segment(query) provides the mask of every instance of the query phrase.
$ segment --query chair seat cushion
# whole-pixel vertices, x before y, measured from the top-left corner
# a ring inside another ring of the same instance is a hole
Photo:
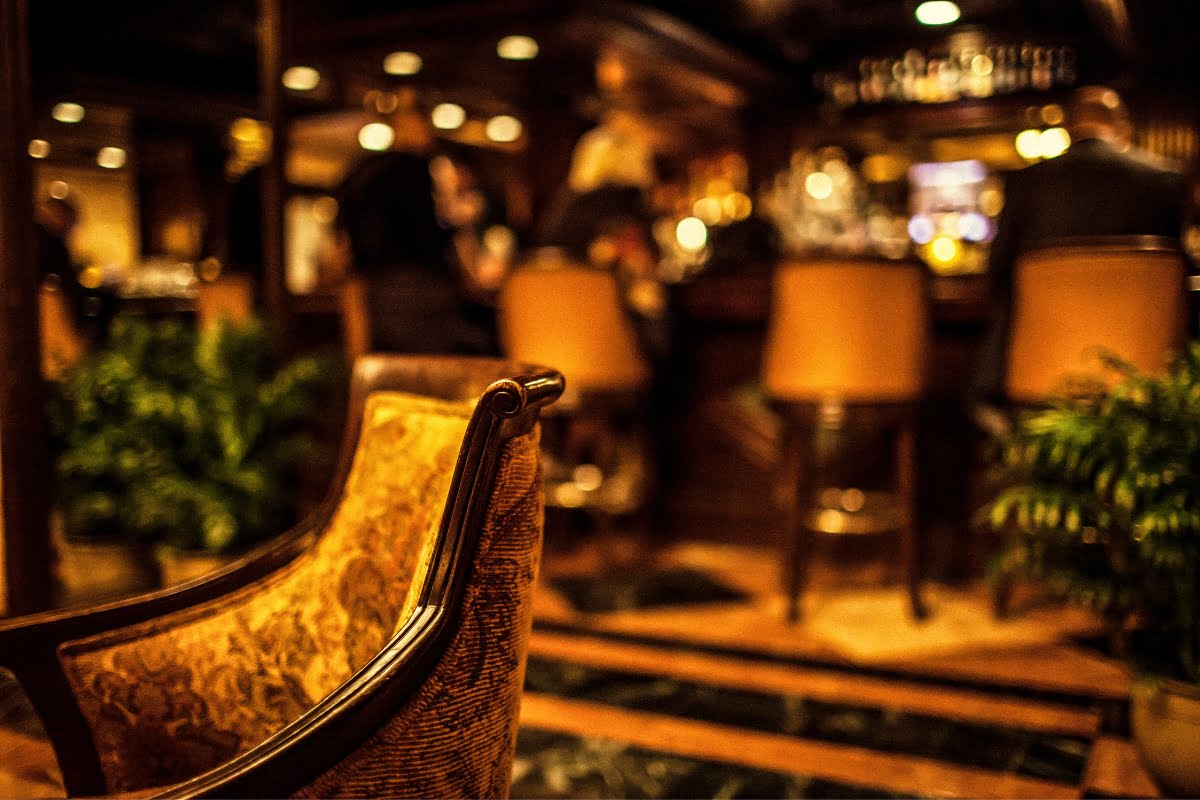
[[[0,727],[0,798],[58,798],[67,797],[53,749],[48,740],[23,733],[4,727]]]

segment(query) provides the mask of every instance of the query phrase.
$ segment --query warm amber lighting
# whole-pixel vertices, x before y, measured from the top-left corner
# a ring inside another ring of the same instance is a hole
[[[1071,141],[1069,133],[1063,127],[1052,127],[1041,132],[1039,139],[1040,155],[1044,158],[1052,158],[1062,154],[1069,148]]]
[[[702,220],[696,217],[686,217],[676,224],[676,239],[681,248],[690,252],[698,252],[706,246],[708,237],[707,228]]]
[[[947,236],[938,236],[932,242],[930,246],[930,253],[935,260],[943,264],[948,264],[955,260],[959,253],[960,247],[957,241]]]
[[[509,60],[529,60],[535,58],[539,51],[538,43],[531,37],[523,35],[511,35],[503,38],[497,43],[497,53],[499,57]]]
[[[281,77],[282,85],[289,89],[296,91],[309,91],[316,88],[320,83],[321,77],[319,71],[309,66],[293,66],[284,71]]]
[[[58,199],[65,199],[70,193],[70,187],[68,183],[62,180],[54,180],[48,185],[47,192],[49,196]]]
[[[813,172],[808,175],[805,180],[805,189],[808,194],[815,199],[822,200],[829,198],[832,194],[833,190],[833,181],[830,175],[824,172]]]
[[[958,20],[961,15],[959,7],[949,0],[925,0],[915,10],[915,17],[921,24],[929,26],[937,26],[949,24]]]
[[[51,152],[51,145],[47,140],[36,138],[30,141],[28,147],[28,154],[35,159],[43,159],[48,157]]]
[[[721,221],[722,215],[722,209],[720,201],[715,198],[709,197],[705,197],[697,200],[692,207],[692,214],[708,225],[716,225]]]
[[[752,201],[747,195],[741,192],[731,192],[722,197],[721,202],[721,209],[725,217],[737,221],[746,219],[750,214],[752,210]]]
[[[1053,126],[1061,125],[1064,119],[1064,111],[1062,106],[1057,104],[1048,104],[1042,107],[1040,114],[1042,120],[1045,124]]]
[[[390,126],[381,122],[374,122],[363,126],[359,131],[358,140],[361,147],[366,150],[375,151],[385,151],[391,147],[395,139],[395,130]]]
[[[91,265],[81,269],[78,273],[78,280],[81,286],[90,289],[95,289],[101,286],[103,279],[103,272],[99,266]]]
[[[972,73],[979,77],[985,77],[992,74],[994,66],[992,59],[988,56],[984,54],[977,54],[971,60],[970,65]]]
[[[498,115],[490,119],[487,123],[485,131],[488,138],[493,141],[502,143],[513,142],[521,136],[522,130],[522,123],[514,117],[507,115]]]
[[[318,222],[322,224],[330,224],[334,222],[336,218],[338,210],[338,201],[333,197],[326,194],[315,199],[312,204],[311,209],[313,218]]]
[[[100,148],[97,155],[97,164],[101,167],[108,169],[118,169],[125,165],[127,158],[126,150],[118,147],[109,146]]]
[[[466,120],[465,110],[459,105],[454,103],[441,103],[432,110],[431,120],[434,127],[444,130],[454,130],[460,128]]]
[[[1015,142],[1015,147],[1019,155],[1026,160],[1035,160],[1040,157],[1042,153],[1041,144],[1041,131],[1034,129],[1027,129],[1016,135]]]
[[[222,271],[223,266],[220,260],[212,255],[201,260],[197,266],[197,276],[202,281],[211,283],[219,277]]]
[[[397,51],[387,55],[383,62],[384,72],[390,75],[404,76],[417,74],[422,69],[423,63],[422,59],[418,54],[408,51]]]
[[[60,102],[54,106],[51,112],[52,118],[59,122],[68,123],[77,123],[83,120],[85,115],[85,110],[83,106],[77,103],[71,102]]]

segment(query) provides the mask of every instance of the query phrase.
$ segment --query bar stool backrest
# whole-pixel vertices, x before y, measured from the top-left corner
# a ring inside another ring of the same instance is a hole
[[[498,310],[500,343],[506,356],[517,361],[552,365],[565,375],[568,392],[641,390],[650,378],[649,363],[640,349],[632,322],[622,304],[616,279],[611,272],[568,262],[558,262],[550,266],[537,262],[517,269],[508,279],[500,292]]]
[[[916,264],[846,258],[786,262],[775,273],[763,369],[763,385],[768,395],[774,400],[812,402],[833,401],[879,403],[904,402],[918,399],[924,386],[929,338],[927,290],[923,268]]]
[[[1016,271],[1006,377],[1006,393],[1014,402],[1038,402],[1063,389],[1068,376],[1089,375],[1111,383],[1120,376],[1104,372],[1098,355],[1108,349],[1146,372],[1161,373],[1185,339],[1185,269],[1182,254],[1171,246],[1137,244],[1070,244],[1031,251],[1019,258]]]

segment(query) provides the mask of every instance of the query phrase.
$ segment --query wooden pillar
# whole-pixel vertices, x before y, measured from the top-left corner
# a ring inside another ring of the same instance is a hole
[[[28,9],[26,0],[0,0],[0,508],[9,613],[20,614],[49,608],[54,594],[50,571],[51,551],[48,525],[52,476],[44,411],[44,389],[40,371],[40,349],[37,307],[39,278],[35,263],[32,212],[32,170],[27,151],[31,128],[31,87],[28,42]]]
[[[258,0],[258,43],[260,111],[272,132],[271,156],[264,166],[262,185],[263,282],[262,292],[267,317],[277,341],[282,342],[288,339],[289,323],[285,278],[284,207],[286,183],[285,166],[288,149],[288,135],[284,110],[284,96],[281,81],[283,66],[283,23],[282,0]]]

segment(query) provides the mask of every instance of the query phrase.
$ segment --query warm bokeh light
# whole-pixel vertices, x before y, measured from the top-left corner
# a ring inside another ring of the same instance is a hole
[[[1062,106],[1058,104],[1048,104],[1043,106],[1040,112],[1041,119],[1045,124],[1054,126],[1061,125],[1064,119],[1064,110]]]
[[[529,60],[535,58],[539,51],[538,43],[531,37],[523,35],[510,35],[503,38],[497,43],[497,55],[503,59],[512,60]]]
[[[498,115],[488,120],[485,131],[488,138],[493,141],[502,143],[513,142],[521,136],[522,130],[522,123],[514,117],[507,115]]]
[[[68,123],[77,123],[83,120],[85,115],[85,110],[83,106],[77,103],[71,102],[60,102],[55,105],[51,112],[52,118],[59,122]]]
[[[720,203],[722,212],[725,217],[735,221],[739,221],[748,218],[752,210],[752,201],[747,195],[741,192],[730,192],[723,196]]]
[[[829,198],[832,195],[834,186],[833,181],[830,175],[824,172],[813,172],[806,177],[805,182],[805,189],[808,194],[815,199],[822,200]]]
[[[309,66],[293,66],[284,71],[281,77],[282,84],[288,89],[296,91],[309,91],[316,88],[320,84],[321,76],[318,70]]]
[[[127,158],[127,154],[125,150],[119,147],[108,146],[100,148],[97,154],[97,164],[101,167],[108,169],[118,169],[125,165]]]
[[[1063,127],[1053,127],[1042,131],[1039,137],[1040,155],[1044,158],[1052,158],[1062,154],[1069,148],[1071,141],[1069,133]]]
[[[409,51],[396,51],[387,55],[383,62],[384,72],[390,75],[405,76],[417,74],[422,69],[423,61],[419,54]]]
[[[1015,147],[1019,155],[1026,160],[1035,160],[1040,157],[1042,152],[1041,145],[1041,131],[1034,129],[1028,129],[1020,132],[1015,139]]]
[[[104,275],[102,270],[99,266],[93,265],[89,265],[80,270],[77,274],[79,284],[85,288],[92,289],[98,289],[102,284]]]
[[[47,140],[37,138],[30,140],[27,151],[30,156],[36,159],[43,159],[48,157],[51,152],[51,145]]]
[[[703,197],[694,202],[692,208],[692,214],[707,225],[716,225],[721,221],[722,213],[722,209],[720,201],[712,197]]]
[[[452,130],[460,128],[466,120],[465,110],[459,105],[454,103],[441,103],[434,108],[431,113],[431,122],[437,129]]]
[[[946,236],[938,236],[930,243],[930,253],[935,260],[943,264],[948,264],[956,259],[959,253],[960,249],[958,242],[951,238]]]
[[[925,0],[915,10],[915,17],[922,25],[935,26],[950,24],[958,20],[961,14],[959,7],[949,0]]]
[[[686,217],[676,224],[676,239],[681,248],[690,252],[698,252],[706,246],[708,235],[707,228],[702,220],[696,217]]]
[[[973,74],[978,77],[985,77],[991,75],[994,67],[993,60],[988,56],[984,54],[978,54],[973,56],[970,63],[970,67]]]
[[[366,150],[375,151],[385,151],[391,147],[395,139],[395,130],[390,126],[381,122],[373,122],[365,125],[359,130],[358,140],[361,147]]]
[[[70,186],[66,181],[60,180],[54,180],[48,185],[47,190],[48,195],[56,199],[64,199],[68,197],[70,193]]]

